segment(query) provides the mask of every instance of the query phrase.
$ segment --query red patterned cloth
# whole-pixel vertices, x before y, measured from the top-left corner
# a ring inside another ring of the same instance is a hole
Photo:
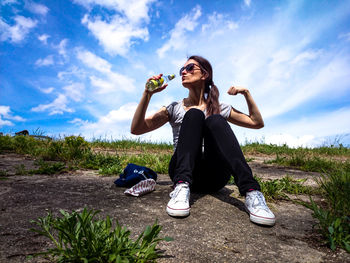
[[[124,193],[128,195],[136,196],[140,196],[146,194],[155,190],[156,181],[152,179],[147,179],[141,181],[125,191]]]

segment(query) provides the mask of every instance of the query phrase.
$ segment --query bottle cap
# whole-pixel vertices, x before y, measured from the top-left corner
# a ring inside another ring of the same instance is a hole
[[[175,74],[171,74],[168,76],[169,80],[171,80],[175,78]]]

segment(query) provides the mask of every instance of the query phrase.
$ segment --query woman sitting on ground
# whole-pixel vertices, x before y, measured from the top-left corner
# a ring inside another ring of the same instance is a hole
[[[190,211],[190,190],[205,193],[218,191],[226,185],[232,174],[241,194],[246,197],[245,205],[250,215],[250,220],[255,223],[266,225],[275,225],[275,216],[267,206],[263,195],[260,191],[259,183],[253,177],[252,172],[244,157],[239,144],[228,122],[248,128],[258,129],[263,127],[264,123],[261,114],[250,93],[247,89],[233,86],[229,88],[228,94],[232,95],[243,94],[248,105],[249,116],[224,103],[219,104],[219,92],[213,81],[212,67],[207,60],[199,56],[191,56],[180,70],[180,75],[182,79],[182,85],[189,90],[188,97],[178,102],[174,102],[166,107],[162,107],[158,112],[146,118],[146,111],[150,100],[153,95],[164,90],[167,84],[153,91],[145,89],[132,121],[131,133],[138,135],[157,129],[169,121],[172,127],[174,142],[174,152],[169,165],[169,174],[174,184],[175,189],[171,192],[170,197],[166,210],[170,216],[181,217],[188,216]],[[161,74],[148,79],[160,79]]]

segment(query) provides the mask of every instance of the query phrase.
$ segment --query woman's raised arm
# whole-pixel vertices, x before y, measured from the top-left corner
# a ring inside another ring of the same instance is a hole
[[[145,88],[141,99],[134,114],[131,126],[131,133],[137,135],[143,134],[149,132],[158,128],[165,124],[169,120],[167,111],[165,107],[163,107],[157,112],[149,117],[145,118],[146,113],[150,100],[153,94],[161,91],[166,88],[167,84],[166,84],[161,87],[153,91],[150,91]],[[158,79],[163,75],[161,74],[151,78],[147,80],[147,82],[151,79]]]
[[[229,115],[228,121],[234,124],[244,127],[256,129],[260,129],[260,128],[264,127],[264,122],[261,114],[255,102],[248,89],[240,87],[235,86],[231,86],[228,91],[228,94],[232,95],[243,94],[246,100],[248,106],[249,114],[250,115],[247,115],[233,108],[231,110],[230,117]]]

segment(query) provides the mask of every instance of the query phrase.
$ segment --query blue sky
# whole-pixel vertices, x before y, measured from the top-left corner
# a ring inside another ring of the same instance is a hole
[[[81,135],[88,139],[95,138],[109,139],[138,138],[147,140],[171,142],[172,136],[169,124],[151,133],[138,137],[131,135],[129,131],[132,117],[143,90],[146,79],[153,74],[164,73],[177,73],[190,54],[202,55],[211,62],[214,70],[214,81],[220,91],[220,101],[233,105],[237,109],[247,113],[247,109],[243,96],[229,96],[226,92],[231,85],[245,86],[250,90],[264,117],[265,127],[259,130],[254,130],[232,126],[240,142],[255,141],[278,144],[285,143],[291,146],[312,146],[340,142],[350,146],[350,58],[350,1],[323,1],[319,0],[297,1],[260,1],[254,0],[214,1],[98,0],[23,1],[17,0],[2,0],[0,6],[0,131],[12,134],[25,128],[31,133],[37,129],[50,136]],[[166,90],[153,96],[148,110],[149,114],[174,101],[178,101],[187,96],[187,90],[181,86],[180,78],[175,78]]]

